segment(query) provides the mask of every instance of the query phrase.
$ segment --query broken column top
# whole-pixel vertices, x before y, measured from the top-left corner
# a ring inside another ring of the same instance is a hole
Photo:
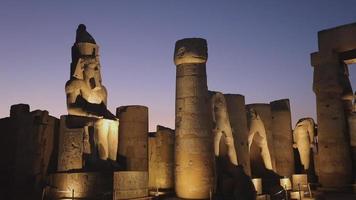
[[[207,61],[208,56],[207,49],[207,42],[205,39],[201,38],[184,38],[186,39],[178,40],[175,45],[174,58],[175,65],[186,64],[202,63],[206,63]]]

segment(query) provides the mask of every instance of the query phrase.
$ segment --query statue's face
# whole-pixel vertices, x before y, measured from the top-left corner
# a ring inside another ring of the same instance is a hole
[[[100,70],[100,66],[99,62],[95,59],[86,59],[85,62],[84,66],[83,75],[84,80],[88,83],[91,89],[97,89],[101,87],[101,79]]]
[[[252,108],[248,110],[248,115],[250,119],[257,119],[257,112],[253,109]]]

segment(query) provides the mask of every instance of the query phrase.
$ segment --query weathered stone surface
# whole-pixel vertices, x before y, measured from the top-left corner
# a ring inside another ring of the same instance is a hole
[[[209,92],[212,115],[212,129],[214,140],[214,152],[216,157],[221,157],[229,159],[230,162],[235,165],[238,165],[237,154],[236,152],[234,139],[227,108],[226,101],[224,95],[220,92],[213,92],[211,91]]]
[[[70,129],[66,127],[66,116],[61,116],[60,123],[59,143],[58,154],[58,164],[57,171],[67,171],[75,169],[83,169],[83,155],[84,133],[84,127],[82,128]]]
[[[316,95],[317,105],[318,141],[318,153],[315,157],[316,161],[316,171],[319,178],[319,182],[325,187],[342,187],[351,183],[352,175],[350,147],[346,132],[347,130],[346,124],[347,120],[345,117],[350,108],[345,106],[345,100],[348,100],[352,93],[346,64],[355,63],[356,53],[356,41],[354,36],[356,33],[356,24],[345,25],[326,30],[320,31],[318,34],[319,51],[311,54],[311,62],[314,70],[313,89]]]
[[[122,159],[126,161],[126,169],[130,171],[148,171],[148,108],[144,106],[136,105],[130,106],[122,106],[117,109],[117,115],[120,120],[119,135],[119,148],[118,153],[119,159]]]
[[[208,94],[206,74],[207,46],[206,40],[198,38],[188,38],[176,42],[174,60],[177,66],[176,70],[176,107],[175,128],[176,132],[175,139],[175,189],[177,196],[181,198],[198,199],[209,198],[210,193],[214,187],[214,156],[210,120],[209,118],[210,114],[208,102]]]
[[[245,99],[243,95],[235,94],[224,94],[225,98],[231,126],[232,128],[234,140],[235,147],[237,152],[237,156],[239,165],[242,165],[246,174],[251,175],[250,163],[250,159],[248,143],[248,133],[247,120],[245,104]]]
[[[73,198],[75,199],[79,198],[86,199],[111,199],[113,188],[113,173],[109,172],[108,173],[90,172],[84,172],[80,173],[57,173],[49,175],[48,181],[49,185],[46,189],[46,199],[69,199]]]
[[[279,175],[289,177],[294,173],[294,155],[292,146],[293,142],[292,130],[291,125],[291,115],[290,104],[288,99],[280,99],[282,100],[277,100],[270,103],[271,107],[272,119],[272,130],[274,151],[276,163],[276,171]]]
[[[85,24],[79,25],[77,30],[76,41],[72,48],[72,54],[71,75],[70,80],[66,82],[65,90],[67,98],[67,108],[70,115],[84,116],[98,118],[94,125],[96,137],[95,136],[100,159],[105,160],[109,159],[115,161],[117,155],[118,133],[118,121],[113,114],[110,113],[107,108],[107,91],[103,84],[102,86],[101,71],[101,67],[98,52],[98,46],[93,38],[86,30]]]
[[[273,140],[271,130],[271,112],[269,104],[250,104],[245,107],[247,107],[248,113],[247,117],[249,126],[249,140],[248,138],[249,143],[252,174],[256,175],[261,176],[265,168],[266,169],[271,170],[275,170],[274,165],[273,166],[274,161],[272,152],[273,148]],[[263,163],[264,166],[259,166]],[[261,163],[261,159],[264,161]]]
[[[130,199],[144,197],[148,196],[148,173],[143,171],[123,171],[119,172],[114,172],[113,196],[113,200],[126,199]]]
[[[174,185],[174,138],[175,138],[174,134],[174,130],[161,126],[157,126],[157,129],[155,133],[150,133],[148,148],[149,168],[149,189],[173,189]]]
[[[3,198],[12,199],[22,199],[26,198],[33,199],[40,199],[42,192],[42,188],[45,182],[45,178],[48,172],[55,170],[55,164],[51,162],[54,161],[56,157],[55,153],[56,149],[55,139],[58,135],[58,119],[50,116],[47,111],[36,110],[29,113],[29,106],[24,104],[19,104],[11,106],[11,117],[0,120],[0,127],[3,137],[0,143],[0,154],[2,158],[0,161],[0,168],[2,180],[3,184],[1,191]]]

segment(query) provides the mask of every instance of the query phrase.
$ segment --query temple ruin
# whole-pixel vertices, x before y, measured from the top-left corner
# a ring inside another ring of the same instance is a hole
[[[207,82],[207,73],[208,45],[206,40],[201,38],[187,38],[176,41],[172,60],[176,68],[175,123],[174,129],[158,125],[155,132],[149,132],[149,107],[142,105],[124,105],[117,108],[115,114],[108,110],[107,91],[100,72],[106,68],[100,65],[99,45],[83,24],[78,25],[75,41],[71,49],[70,77],[65,86],[66,101],[68,112],[58,117],[52,116],[45,110],[31,110],[28,104],[18,104],[10,106],[10,116],[0,119],[0,128],[3,138],[0,142],[0,170],[5,184],[1,190],[3,199],[43,199],[47,200],[68,199],[110,199],[114,200],[133,199],[242,199],[250,200],[259,199],[322,199],[324,192],[331,191],[356,192],[356,97],[349,80],[348,65],[356,62],[356,23],[320,31],[318,35],[318,52],[311,53],[311,64],[314,70],[313,89],[316,95],[317,109],[317,119],[307,116],[297,121],[296,126],[292,127],[290,99],[277,99],[270,102],[262,102],[246,104],[244,95],[238,94],[226,94],[221,91],[210,91]]]

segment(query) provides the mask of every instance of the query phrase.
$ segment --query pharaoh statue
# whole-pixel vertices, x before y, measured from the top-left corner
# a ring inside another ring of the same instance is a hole
[[[315,124],[313,119],[311,118],[303,118],[298,121],[294,130],[293,131],[293,139],[294,141],[293,148],[297,148],[300,156],[301,164],[302,164],[305,171],[309,169],[310,165],[310,154],[311,150],[310,149],[314,147],[315,141],[314,142],[315,128]]]
[[[232,130],[230,123],[226,102],[223,94],[219,92],[211,92],[212,96],[211,97],[211,104],[213,123],[214,146],[215,156],[227,155],[231,163],[235,165],[238,165],[236,150],[234,144],[234,140]],[[223,145],[219,144],[223,143]]]
[[[272,164],[272,160],[269,149],[268,150],[267,137],[266,132],[264,124],[256,110],[252,108],[250,108],[247,113],[248,119],[248,128],[249,126],[248,141],[249,149],[251,149],[251,146],[253,142],[261,149],[261,156],[263,160],[263,162],[266,168],[270,170],[273,170]]]
[[[65,89],[67,101],[67,107],[69,115],[83,116],[87,117],[94,118],[94,142],[99,154],[99,158],[103,160],[109,159],[114,161],[116,160],[118,144],[118,130],[119,122],[115,117],[107,108],[107,90],[102,84],[101,73],[101,69],[98,52],[98,47],[94,39],[86,30],[85,25],[81,24],[78,27],[76,35],[76,41],[72,48],[72,66],[70,79],[66,84]],[[88,127],[85,127],[85,134],[87,139],[89,136]],[[89,149],[83,149],[88,153]]]

